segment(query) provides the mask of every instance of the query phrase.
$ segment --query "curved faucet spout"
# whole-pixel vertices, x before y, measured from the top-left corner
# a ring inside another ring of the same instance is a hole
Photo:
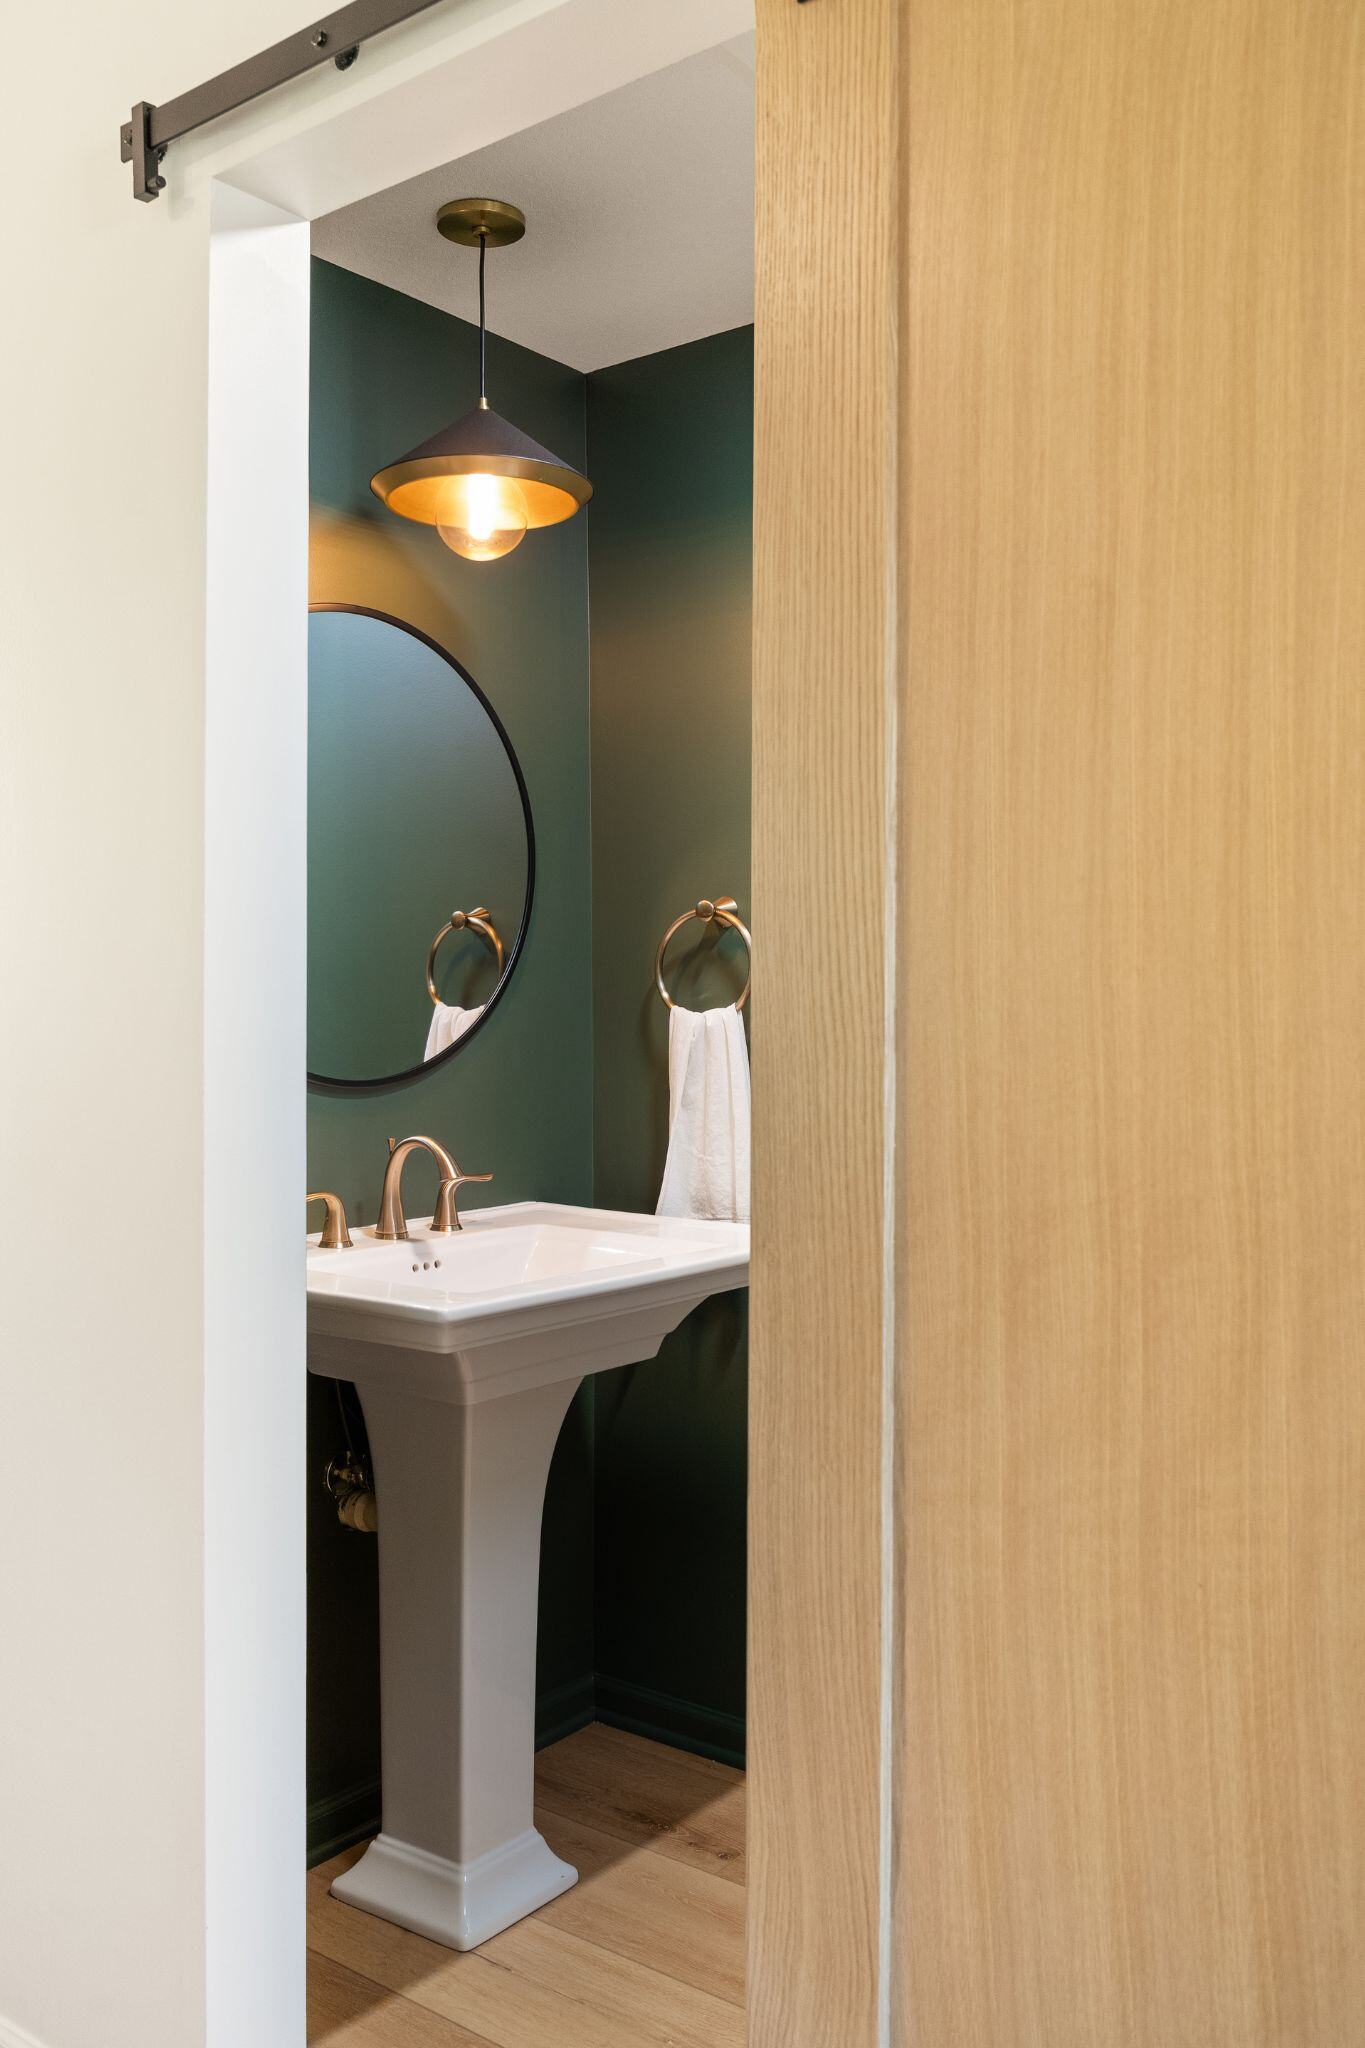
[[[435,1161],[440,1177],[440,1187],[436,1211],[431,1226],[434,1233],[461,1229],[455,1198],[459,1187],[467,1181],[490,1181],[493,1175],[464,1175],[447,1148],[429,1136],[413,1135],[400,1141],[390,1138],[377,1221],[372,1234],[382,1240],[403,1240],[409,1237],[401,1196],[401,1184],[404,1165],[414,1150],[425,1150]]]

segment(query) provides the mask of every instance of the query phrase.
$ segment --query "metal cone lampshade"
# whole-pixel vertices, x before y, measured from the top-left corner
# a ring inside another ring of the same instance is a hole
[[[487,248],[518,240],[525,229],[520,210],[500,201],[461,200],[442,208],[436,222],[444,237],[480,250],[480,396],[476,407],[373,475],[370,488],[396,515],[436,526],[447,547],[471,560],[489,560],[510,552],[530,529],[552,525],[572,516],[593,494],[587,478],[489,407],[484,393],[486,354],[484,271]]]

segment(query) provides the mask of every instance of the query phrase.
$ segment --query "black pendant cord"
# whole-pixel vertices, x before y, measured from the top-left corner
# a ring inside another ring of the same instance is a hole
[[[487,236],[481,232],[479,239],[479,314],[480,336],[480,406],[486,408],[486,317],[485,272],[487,245]]]

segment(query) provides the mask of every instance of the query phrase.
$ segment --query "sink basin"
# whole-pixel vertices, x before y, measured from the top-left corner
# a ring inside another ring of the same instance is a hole
[[[540,1215],[522,1222],[515,1211],[497,1215],[486,1225],[471,1217],[466,1228],[449,1239],[431,1235],[427,1223],[414,1225],[409,1243],[394,1244],[362,1239],[358,1247],[369,1255],[358,1261],[335,1249],[309,1260],[310,1283],[316,1293],[335,1291],[356,1297],[402,1304],[404,1312],[449,1324],[448,1305],[473,1300],[495,1304],[501,1313],[517,1305],[514,1296],[563,1296],[591,1276],[662,1267],[663,1259],[645,1237]]]
[[[548,1468],[563,1415],[584,1375],[653,1358],[666,1335],[708,1295],[748,1284],[749,1227],[527,1202],[468,1214],[461,1232],[433,1235],[425,1222],[409,1222],[409,1240],[383,1243],[357,1228],[351,1249],[323,1251],[313,1238],[307,1254],[308,1369],[356,1383],[368,1427],[379,1508],[383,1832],[331,1889],[341,1899],[457,1949],[471,1949],[574,1884],[577,1873],[541,1838],[532,1821],[536,1637],[540,1523]]]
[[[310,1239],[307,1282],[311,1368],[324,1371],[329,1357],[336,1377],[355,1378],[353,1346],[391,1348],[385,1376],[440,1399],[472,1401],[645,1358],[690,1309],[711,1293],[747,1284],[749,1226],[530,1202],[472,1212],[460,1232],[432,1236],[428,1219],[409,1223],[409,1241],[383,1243],[358,1229],[351,1249],[323,1251]],[[436,1366],[410,1354],[443,1360]]]

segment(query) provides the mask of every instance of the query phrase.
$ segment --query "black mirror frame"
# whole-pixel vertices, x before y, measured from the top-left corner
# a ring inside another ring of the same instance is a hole
[[[504,749],[514,777],[521,804],[526,837],[527,857],[525,896],[520,923],[507,954],[504,970],[475,1023],[437,1057],[385,1076],[357,1079],[330,1076],[307,1071],[308,1086],[346,1092],[379,1090],[423,1078],[449,1061],[476,1037],[499,1002],[520,957],[529,927],[536,876],[536,845],[529,795],[521,765],[506,729],[493,704],[469,672],[442,644],[418,627],[387,612],[361,604],[322,600],[309,602],[309,613],[346,613],[368,618],[398,629],[428,647],[454,670],[486,713]]]

